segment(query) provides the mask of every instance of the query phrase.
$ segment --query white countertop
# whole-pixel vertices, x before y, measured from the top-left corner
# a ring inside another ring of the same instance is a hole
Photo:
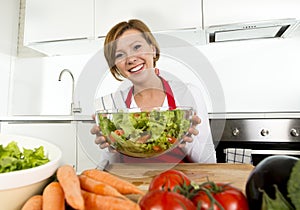
[[[300,118],[300,112],[271,112],[265,113],[267,112],[261,113],[241,113],[235,112],[237,113],[209,113],[209,118],[212,119],[261,119],[282,118],[292,119],[295,118]]]
[[[93,120],[91,116],[83,115],[39,115],[16,115],[14,116],[0,116],[0,122],[63,122],[82,121],[90,121],[92,122]]]
[[[61,122],[83,121],[86,122],[93,122],[91,115],[16,115],[12,116],[0,116],[0,122]],[[279,118],[283,119],[284,118],[291,119],[296,118],[300,118],[300,112],[287,112],[285,113],[209,113],[209,119],[262,119]]]

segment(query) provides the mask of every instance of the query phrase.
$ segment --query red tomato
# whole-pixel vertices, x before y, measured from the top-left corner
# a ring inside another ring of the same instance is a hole
[[[118,129],[113,132],[119,136],[124,135],[124,130]],[[116,140],[110,133],[109,138],[111,142],[111,143],[115,143],[116,141]]]
[[[206,188],[207,189],[212,191],[211,194],[216,201],[220,203],[224,209],[225,210],[247,210],[249,209],[247,200],[243,192],[236,188],[227,184],[217,183],[216,184],[216,185],[218,189],[212,189],[215,188],[209,185],[205,186]],[[207,194],[203,191],[199,191],[197,195],[191,199],[196,207],[197,205],[201,206],[201,210],[203,210],[212,209],[211,202],[211,201]],[[214,204],[213,210],[218,210],[220,209],[217,204]]]
[[[186,176],[183,172],[176,170],[171,169],[161,173],[152,179],[152,180],[149,186],[149,191],[158,190],[168,191],[167,190],[173,191],[174,187],[177,186],[190,185],[191,181],[188,176]]]
[[[134,113],[134,117],[137,118],[141,115],[138,113]]]
[[[153,150],[157,152],[161,151],[161,147],[160,146],[154,145],[152,148]]]
[[[167,137],[167,140],[172,144],[173,144],[178,140],[176,138],[172,137]]]
[[[141,210],[196,210],[196,208],[192,201],[180,194],[175,192],[156,190],[149,192],[140,200],[139,204],[141,208]]]
[[[118,129],[114,131],[118,136],[124,135],[124,130],[120,129]]]

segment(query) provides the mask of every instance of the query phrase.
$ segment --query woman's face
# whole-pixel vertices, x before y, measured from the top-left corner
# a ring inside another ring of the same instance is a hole
[[[155,54],[155,47],[148,44],[143,35],[140,31],[133,29],[129,29],[122,34],[117,41],[116,45],[115,62],[116,66],[124,77],[129,78],[144,74],[146,69],[154,69],[153,62],[153,57]]]

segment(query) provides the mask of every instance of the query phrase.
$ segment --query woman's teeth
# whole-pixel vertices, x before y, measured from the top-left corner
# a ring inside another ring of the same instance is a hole
[[[141,70],[142,66],[143,68],[143,64],[139,65],[129,70],[129,72],[133,73],[138,71]]]

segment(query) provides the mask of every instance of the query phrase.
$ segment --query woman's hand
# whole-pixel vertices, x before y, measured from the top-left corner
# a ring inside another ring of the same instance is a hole
[[[110,144],[107,141],[106,137],[102,135],[101,131],[98,125],[95,124],[91,129],[91,131],[90,129],[91,134],[96,135],[95,142],[101,149],[104,149],[108,147],[109,151],[111,152],[115,151],[111,146],[110,148]],[[95,116],[93,113],[92,118],[94,120],[95,120]]]
[[[196,128],[197,125],[201,123],[201,119],[196,115],[193,115],[192,118],[192,124],[188,131],[188,134],[183,137],[183,141],[179,146],[180,148],[181,146],[181,148],[185,146],[186,142],[190,143],[194,140],[193,139],[192,135],[198,135],[199,133],[199,132]]]

